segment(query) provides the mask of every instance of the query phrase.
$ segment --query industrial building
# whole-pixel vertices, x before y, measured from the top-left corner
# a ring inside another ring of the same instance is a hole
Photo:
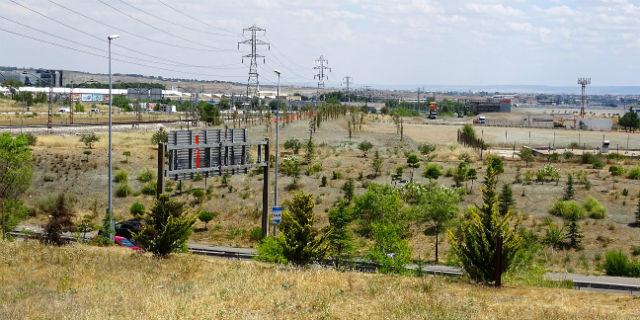
[[[470,100],[466,100],[465,104],[469,109],[472,113],[476,114],[496,112],[511,112],[512,104],[512,100],[505,98],[489,98],[480,100],[476,99]]]

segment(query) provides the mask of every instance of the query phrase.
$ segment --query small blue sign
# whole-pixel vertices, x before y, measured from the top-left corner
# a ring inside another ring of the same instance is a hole
[[[283,208],[278,206],[274,206],[273,208],[272,206],[271,222],[272,224],[277,225],[281,224],[282,220],[282,214]]]

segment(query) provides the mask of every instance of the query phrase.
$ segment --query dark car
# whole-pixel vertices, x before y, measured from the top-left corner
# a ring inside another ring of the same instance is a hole
[[[115,235],[118,236],[123,237],[127,239],[132,239],[134,234],[140,232],[144,225],[142,219],[133,219],[128,220],[124,221],[115,223]],[[103,230],[99,230],[98,234],[101,235],[103,234]]]

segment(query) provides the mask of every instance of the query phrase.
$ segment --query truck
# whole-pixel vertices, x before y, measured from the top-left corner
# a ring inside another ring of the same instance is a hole
[[[436,119],[438,114],[438,106],[436,102],[430,102],[429,107],[429,113],[428,118],[431,119]]]

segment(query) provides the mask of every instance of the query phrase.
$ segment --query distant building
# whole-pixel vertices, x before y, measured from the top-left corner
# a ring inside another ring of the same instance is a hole
[[[487,113],[496,112],[511,112],[512,104],[512,100],[505,98],[499,98],[497,99],[469,100],[466,101],[466,106],[475,114]]]

